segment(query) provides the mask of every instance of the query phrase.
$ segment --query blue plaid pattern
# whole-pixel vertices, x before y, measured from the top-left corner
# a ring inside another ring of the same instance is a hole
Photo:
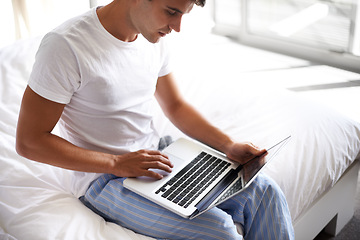
[[[203,239],[210,240],[229,239],[234,240],[243,238],[237,231],[234,222],[241,224],[244,230],[244,239],[294,239],[294,233],[290,215],[285,197],[276,183],[267,176],[260,174],[248,188],[239,194],[216,207],[191,220],[183,218],[123,187],[123,182],[124,178],[120,178],[113,175],[105,174],[93,182],[86,193],[81,199],[85,205],[106,219],[139,233],[159,239]]]

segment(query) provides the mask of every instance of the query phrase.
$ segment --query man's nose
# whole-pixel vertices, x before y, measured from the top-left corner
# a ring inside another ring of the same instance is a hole
[[[181,28],[181,26],[182,16],[180,16],[174,19],[173,20],[170,24],[169,26],[170,28],[171,29],[177,32],[180,32]]]

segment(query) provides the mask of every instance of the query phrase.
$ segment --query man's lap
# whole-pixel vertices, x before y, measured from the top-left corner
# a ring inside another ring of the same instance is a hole
[[[238,195],[201,215],[193,220],[185,219],[123,187],[123,182],[124,178],[119,178],[113,175],[105,174],[93,182],[84,196],[83,202],[97,213],[104,217],[106,220],[111,221],[142,234],[158,238],[187,239],[193,238],[198,239],[204,238],[209,239],[242,239],[242,236],[238,234],[234,222],[238,223],[245,227],[245,234],[250,233],[253,222],[265,226],[272,225],[272,216],[262,219],[264,215],[283,215],[283,212],[275,212],[267,209],[266,202],[271,202],[274,195],[273,191],[263,196],[268,188],[275,188],[275,192],[282,192],[274,182],[264,175],[260,175],[251,186]],[[261,235],[266,236],[274,235],[279,229],[276,225],[274,230],[272,227],[270,230],[262,226]],[[280,195],[280,201],[284,201],[284,197]],[[256,228],[255,232],[259,232]]]
[[[91,204],[90,209],[96,208],[95,212],[103,216],[106,220],[114,222],[122,226],[143,234],[154,237],[163,238],[191,239],[190,238],[198,239],[202,236],[207,236],[207,239],[219,239],[219,230],[224,235],[229,235],[228,239],[233,238],[234,234],[237,234],[235,226],[230,215],[218,208],[214,208],[200,216],[192,220],[183,218],[172,212],[154,203],[123,187],[123,182],[124,178],[117,178],[112,175],[103,175],[91,185],[84,198],[86,205]]]

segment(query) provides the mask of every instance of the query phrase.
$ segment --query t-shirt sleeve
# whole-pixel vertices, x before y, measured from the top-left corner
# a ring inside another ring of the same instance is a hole
[[[81,85],[79,67],[76,58],[76,56],[72,48],[63,37],[55,33],[48,33],[43,39],[38,50],[28,84],[31,89],[41,96],[49,100],[60,103],[65,104],[69,103],[71,98],[74,93]]]
[[[162,66],[159,72],[158,77],[160,77],[164,76],[168,74],[172,71],[171,60],[171,56],[170,49],[167,43],[162,38],[161,45],[161,52],[162,62]]]

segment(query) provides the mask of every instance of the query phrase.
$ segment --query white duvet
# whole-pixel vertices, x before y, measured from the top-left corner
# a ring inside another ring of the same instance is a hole
[[[208,74],[205,81],[193,80],[179,83],[181,89],[189,101],[198,108],[213,123],[236,139],[250,141],[260,146],[269,146],[290,133],[293,137],[286,147],[268,167],[265,171],[278,182],[287,197],[293,221],[322,193],[332,187],[350,164],[359,157],[360,147],[360,125],[327,108],[299,98],[292,93],[283,90],[273,89],[270,83],[263,82],[260,88],[257,82],[253,84],[228,78],[224,80]],[[72,172],[27,160],[17,155],[14,147],[17,117],[22,96],[40,39],[36,38],[18,42],[0,50],[0,239],[93,239],[151,239],[114,224],[106,222],[88,209],[75,197],[77,193],[73,186]],[[159,130],[162,134],[169,134],[176,138],[182,135],[160,113],[155,119]]]

